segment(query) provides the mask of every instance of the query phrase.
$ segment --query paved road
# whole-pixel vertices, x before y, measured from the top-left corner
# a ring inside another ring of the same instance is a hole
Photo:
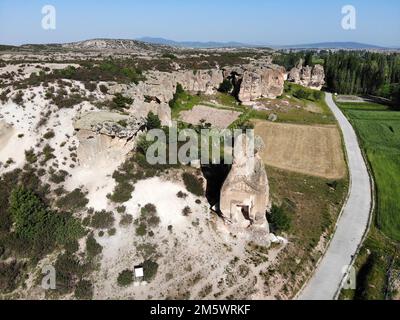
[[[299,296],[299,300],[329,300],[334,299],[336,293],[339,288],[343,278],[343,267],[351,264],[352,258],[355,254],[362,240],[368,226],[369,222],[371,207],[371,184],[367,168],[358,143],[357,137],[353,128],[347,119],[333,101],[331,94],[326,93],[326,102],[336,117],[342,130],[345,142],[351,179],[349,198],[344,208],[343,213],[338,223],[337,229],[326,253],[311,279]]]

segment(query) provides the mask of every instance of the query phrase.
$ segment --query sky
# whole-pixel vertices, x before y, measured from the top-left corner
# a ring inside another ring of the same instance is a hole
[[[107,0],[0,0],[0,43],[17,45],[29,43],[60,43],[99,38],[135,39],[145,36],[166,38],[178,41],[188,40],[193,41],[235,41],[252,44],[289,45],[321,42],[344,41],[352,41],[384,46],[393,46],[400,47],[400,0],[394,0],[274,0]],[[56,10],[56,30],[46,30],[42,28],[42,7],[46,5],[53,5]],[[342,8],[346,5],[352,5],[356,10],[356,30],[346,30],[342,29]]]

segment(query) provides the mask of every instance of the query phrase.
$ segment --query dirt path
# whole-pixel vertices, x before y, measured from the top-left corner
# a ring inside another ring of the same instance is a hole
[[[365,235],[370,219],[372,197],[371,182],[365,161],[358,143],[358,139],[354,130],[350,123],[333,101],[332,95],[327,93],[326,96],[326,102],[336,117],[342,130],[345,142],[347,152],[351,183],[349,193],[349,198],[343,209],[343,213],[338,222],[336,231],[324,257],[322,259],[314,274],[299,296],[299,300],[330,300],[336,298],[341,286],[344,275],[343,270],[347,270],[348,266],[352,264]]]

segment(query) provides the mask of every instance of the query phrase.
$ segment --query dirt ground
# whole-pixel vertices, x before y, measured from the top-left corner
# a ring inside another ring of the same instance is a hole
[[[346,167],[340,133],[337,127],[332,125],[318,126],[283,124],[274,123],[263,121],[255,121],[255,133],[263,139],[266,146],[262,153],[262,157],[266,164],[278,168],[305,174],[331,179],[340,179],[344,177],[346,173]]]
[[[223,129],[227,128],[231,124],[240,116],[241,112],[213,108],[201,105],[197,105],[191,111],[184,111],[180,113],[180,117],[182,121],[195,125],[197,125],[203,120],[207,123],[212,124],[212,127]]]

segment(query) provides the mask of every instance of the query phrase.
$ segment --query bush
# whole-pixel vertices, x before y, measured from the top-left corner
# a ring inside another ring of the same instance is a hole
[[[203,185],[199,180],[199,179],[192,174],[188,173],[183,173],[182,177],[187,190],[193,194],[197,196],[204,196],[204,192]]]
[[[87,237],[86,244],[86,248],[88,255],[89,258],[93,258],[102,253],[102,247],[95,239],[92,233]]]
[[[78,282],[75,289],[75,297],[79,300],[91,300],[93,297],[93,286],[91,282],[87,280],[82,280]]]
[[[82,190],[77,188],[65,196],[59,199],[56,203],[57,207],[67,211],[77,211],[85,208],[85,207],[89,201],[86,197],[86,195],[81,191]]]
[[[118,285],[122,287],[126,287],[132,284],[134,275],[133,271],[127,269],[127,270],[122,271],[118,276],[117,281]]]
[[[65,181],[65,179],[68,175],[68,172],[63,170],[61,170],[57,173],[52,173],[50,177],[50,181],[54,183],[59,184]]]
[[[84,83],[85,89],[86,89],[91,92],[95,91],[97,88],[97,84],[93,82],[86,82]]]
[[[30,149],[25,151],[25,158],[27,162],[31,164],[36,163],[38,159],[36,154],[35,153],[33,149]]]
[[[274,232],[285,232],[290,230],[292,221],[291,217],[289,215],[283,207],[279,207],[275,205],[273,205],[270,214],[270,223]]]
[[[24,102],[23,99],[24,95],[22,91],[18,91],[17,93],[12,100],[14,103],[20,106],[22,106],[23,102]]]
[[[104,94],[107,94],[108,93],[108,89],[107,86],[106,86],[103,84],[102,83],[99,87],[100,91]]]
[[[115,109],[122,110],[127,108],[133,103],[133,99],[129,98],[130,97],[125,97],[120,93],[116,93],[114,98],[113,99],[113,103],[115,107],[111,107],[111,109]]]
[[[112,227],[114,223],[114,217],[112,212],[108,212],[104,210],[102,211],[96,212],[93,216],[91,220],[91,225],[93,228],[100,229],[108,229]]]
[[[54,267],[55,267],[57,274],[56,273],[57,287],[57,293],[64,294],[72,292],[76,284],[76,280],[84,274],[83,266],[79,262],[74,256],[67,253],[65,253],[58,256],[57,260]]]
[[[3,293],[8,293],[13,291],[18,288],[18,283],[20,279],[23,265],[22,263],[16,262],[15,260],[7,263],[5,262],[0,262],[0,292]]]
[[[126,226],[130,225],[133,221],[133,216],[129,214],[126,214],[122,216],[120,221],[120,225],[122,226]]]
[[[157,273],[159,265],[157,263],[150,260],[146,260],[143,264],[144,276],[144,280],[148,282],[149,282],[152,280],[153,280]]]
[[[299,89],[295,91],[293,95],[297,98],[300,99],[308,99],[309,95],[307,91],[303,89]]]
[[[53,130],[51,130],[47,132],[43,135],[43,138],[47,140],[51,139],[55,137],[55,134]]]
[[[131,199],[132,195],[132,193],[134,190],[134,186],[133,186],[128,182],[120,182],[115,188],[112,195],[109,196],[109,198],[112,202],[117,203],[124,203]]]
[[[185,216],[189,216],[192,212],[191,208],[188,206],[187,206],[183,209],[182,214]]]
[[[158,116],[159,115],[154,114],[153,112],[149,112],[149,113],[146,120],[146,126],[148,130],[156,129],[160,129],[161,127],[161,122]]]

